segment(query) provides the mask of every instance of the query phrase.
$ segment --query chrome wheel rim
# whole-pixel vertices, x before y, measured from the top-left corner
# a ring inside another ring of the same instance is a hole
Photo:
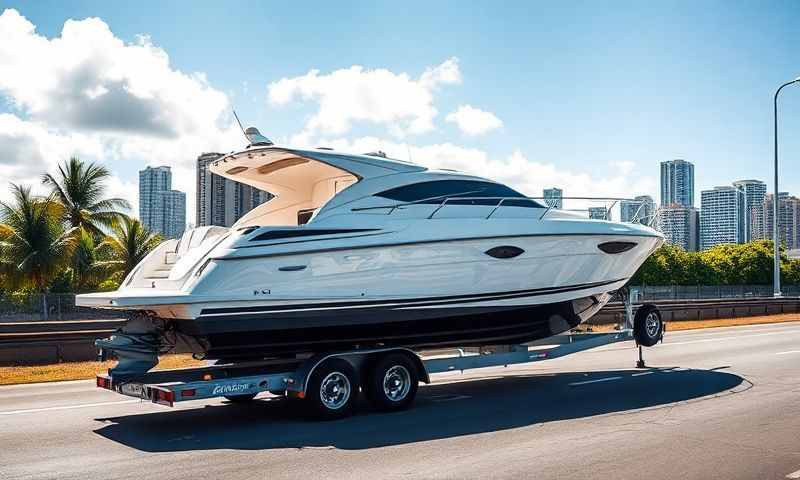
[[[653,312],[646,317],[646,329],[648,336],[652,337],[656,337],[658,334],[660,326],[660,321],[657,314]]]
[[[385,396],[390,400],[395,402],[403,400],[409,393],[411,386],[411,376],[408,370],[403,365],[396,365],[387,370],[383,380],[383,387]]]
[[[338,409],[345,405],[349,399],[351,394],[351,387],[349,379],[343,373],[337,372],[331,372],[322,380],[320,388],[320,400],[325,407],[332,410]]]

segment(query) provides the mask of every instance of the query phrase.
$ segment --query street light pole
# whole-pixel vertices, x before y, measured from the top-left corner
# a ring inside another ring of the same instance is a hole
[[[778,105],[778,96],[782,89],[787,86],[795,83],[800,82],[800,77],[785,83],[776,90],[774,97],[774,184],[773,207],[773,230],[774,252],[774,296],[778,297],[781,296],[780,274],[780,257],[779,253],[780,243],[780,237],[778,229],[779,196],[778,191],[778,115],[777,111]]]

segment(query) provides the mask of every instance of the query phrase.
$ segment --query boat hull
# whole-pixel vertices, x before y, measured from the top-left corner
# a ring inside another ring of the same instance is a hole
[[[367,301],[326,303],[272,307],[206,308],[196,320],[178,323],[180,332],[204,339],[206,357],[227,359],[256,358],[278,354],[319,352],[384,346],[437,347],[524,343],[558,334],[573,328],[596,313],[612,296],[603,289],[617,288],[626,282],[622,279],[597,284],[555,289],[539,289],[522,292],[507,292],[494,296],[433,298],[371,302]],[[597,293],[571,300],[551,301],[557,295],[574,295],[580,291]]]
[[[207,358],[222,359],[260,358],[277,355],[396,345],[411,347],[508,344],[531,341],[559,334],[588,319],[608,301],[610,294],[623,286],[649,254],[662,243],[661,237],[624,235],[522,235],[436,242],[423,242],[330,249],[318,242],[301,252],[296,244],[292,253],[280,253],[275,246],[230,249],[211,254],[180,292],[162,291],[160,296],[148,295],[148,289],[129,289],[85,298],[99,305],[110,304],[147,312],[166,321],[178,331],[197,340]],[[610,242],[633,244],[631,248],[610,254],[599,247]],[[496,248],[518,250],[519,254],[509,258],[496,258],[489,254]]]

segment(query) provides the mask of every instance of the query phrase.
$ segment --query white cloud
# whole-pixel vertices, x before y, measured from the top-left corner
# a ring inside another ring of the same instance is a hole
[[[0,90],[11,98],[15,105],[34,119],[44,121],[55,127],[101,131],[136,133],[174,138],[181,135],[200,133],[208,129],[228,105],[227,96],[210,87],[202,74],[186,74],[170,68],[168,54],[150,43],[149,37],[139,36],[136,43],[126,44],[115,36],[102,20],[94,18],[79,21],[66,20],[60,37],[49,39],[37,34],[34,25],[14,10],[4,10],[0,20]]]
[[[302,135],[307,137],[314,134],[339,135],[348,133],[355,122],[366,122],[386,126],[390,134],[399,138],[407,134],[425,133],[434,129],[434,119],[439,112],[433,105],[433,93],[439,86],[460,83],[461,77],[457,58],[451,58],[439,65],[428,69],[416,80],[405,73],[395,73],[386,69],[369,69],[356,65],[324,74],[315,69],[302,76],[282,79],[268,85],[268,101],[276,107],[299,101],[312,101],[318,103],[318,108],[308,121]]]
[[[446,121],[455,123],[462,132],[468,135],[481,135],[493,130],[503,127],[503,122],[493,113],[476,108],[469,105],[460,105],[457,110],[451,113],[446,116]]]
[[[33,24],[13,9],[7,9],[0,16],[0,92],[20,113],[0,116],[0,173],[7,180],[35,183],[44,170],[52,171],[56,165],[75,153],[88,161],[109,162],[116,166],[128,163],[141,170],[146,164],[172,166],[174,188],[187,192],[187,211],[192,221],[195,195],[194,161],[200,152],[216,150],[228,151],[232,145],[242,145],[241,134],[229,114],[229,102],[226,94],[212,87],[203,73],[184,73],[172,67],[166,52],[152,43],[149,37],[141,35],[132,43],[126,43],[113,34],[107,24],[97,18],[66,21],[59,37],[48,38],[38,34]],[[135,204],[136,190],[129,181],[114,178],[109,187]],[[6,196],[7,188],[2,189],[0,196]]]
[[[52,171],[57,163],[81,152],[91,156],[99,156],[102,151],[101,145],[90,137],[76,132],[70,135],[53,133],[40,124],[22,119],[13,114],[4,113],[0,115],[0,178],[8,182],[30,184],[38,191],[42,191],[39,185],[42,172]],[[7,198],[7,190],[0,190],[0,198]]]

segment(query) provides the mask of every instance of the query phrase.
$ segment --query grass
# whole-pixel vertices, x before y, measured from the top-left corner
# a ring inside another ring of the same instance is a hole
[[[100,362],[92,361],[33,366],[0,367],[0,385],[6,385],[30,383],[88,379],[94,378],[96,374],[105,372],[115,365],[113,361]],[[675,321],[667,322],[667,332],[675,331],[706,328],[749,325],[800,321],[800,314],[795,313],[773,315],[717,319],[697,321]],[[174,354],[162,356],[156,369],[182,368],[203,365],[202,361],[195,360],[188,354]],[[615,325],[591,325],[592,330],[596,332],[609,331],[613,329]]]
[[[6,385],[43,382],[89,379],[93,378],[99,373],[104,373],[115,364],[115,361],[98,362],[94,361],[84,361],[35,366],[0,367],[0,385]],[[174,354],[162,356],[156,369],[182,368],[202,365],[203,362],[195,360],[188,354]]]

